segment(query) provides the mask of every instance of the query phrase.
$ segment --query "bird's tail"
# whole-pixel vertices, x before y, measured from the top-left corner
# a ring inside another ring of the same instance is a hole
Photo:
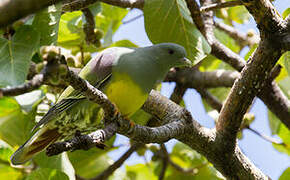
[[[48,127],[44,127],[40,129],[32,136],[32,137],[16,150],[14,154],[11,157],[11,162],[13,165],[17,165],[22,164],[29,160],[35,155],[40,152],[49,145],[56,141],[60,136],[60,135],[57,130],[57,128],[52,129]]]

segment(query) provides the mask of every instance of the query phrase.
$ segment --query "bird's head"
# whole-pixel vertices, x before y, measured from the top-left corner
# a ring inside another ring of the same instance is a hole
[[[155,52],[156,60],[163,66],[175,67],[184,66],[188,66],[192,65],[191,61],[190,60],[186,58],[186,53],[185,48],[177,44],[171,43],[160,43],[162,44],[158,44],[151,46],[154,50]]]

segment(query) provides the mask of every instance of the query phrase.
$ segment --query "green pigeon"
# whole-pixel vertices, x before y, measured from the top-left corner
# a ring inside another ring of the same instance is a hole
[[[160,43],[152,46],[137,48],[114,47],[106,49],[97,54],[95,58],[91,59],[78,75],[83,78],[106,94],[110,101],[114,103],[123,116],[129,117],[137,111],[143,105],[151,90],[157,83],[162,81],[170,68],[181,66],[191,65],[191,61],[185,58],[186,52],[182,46],[172,43]],[[58,140],[65,140],[73,137],[77,131],[83,133],[88,133],[93,131],[102,127],[101,119],[102,113],[99,113],[100,107],[99,105],[90,101],[78,91],[69,86],[64,91],[59,98],[57,102],[43,117],[36,125],[34,129],[38,129],[31,138],[22,145],[11,157],[12,164],[17,165],[24,163],[40,152],[51,144]]]

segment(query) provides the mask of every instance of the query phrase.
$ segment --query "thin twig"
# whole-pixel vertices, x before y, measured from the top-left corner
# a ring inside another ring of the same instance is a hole
[[[168,167],[169,159],[168,150],[167,152],[166,146],[162,143],[161,145],[160,143],[161,150],[160,148],[160,153],[162,153],[162,168],[158,178],[159,180],[163,180],[165,178],[165,174]]]
[[[252,128],[248,126],[247,129],[254,133],[263,139],[269,142],[277,145],[281,145],[285,146],[286,145],[282,142],[278,141],[278,140],[263,134]]]
[[[214,3],[206,6],[202,6],[200,9],[201,13],[202,12],[218,9],[232,7],[242,5],[242,2],[238,0],[239,1],[229,1],[217,3]]]
[[[144,16],[142,15],[144,14],[139,14],[141,15],[138,15],[128,20],[122,22],[123,24],[127,24],[132,22]]]

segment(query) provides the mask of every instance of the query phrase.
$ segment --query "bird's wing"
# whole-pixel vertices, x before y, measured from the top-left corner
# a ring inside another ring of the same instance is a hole
[[[71,88],[71,93],[69,89],[68,92],[70,94],[66,97],[61,97],[59,102],[52,106],[49,110],[43,117],[34,127],[32,130],[33,131],[38,128],[42,125],[46,124],[52,120],[53,118],[58,116],[62,113],[70,108],[75,104],[87,98],[82,94],[82,92],[75,90],[71,87],[66,88]],[[92,75],[90,72],[95,71],[93,75],[98,77],[98,81],[93,83],[94,86],[99,89],[102,90],[104,86],[108,83],[112,76],[111,67],[106,67],[102,66],[102,62],[100,61],[106,61],[111,60],[110,57],[106,59],[106,54],[102,54],[98,57],[96,57],[96,62],[98,63],[92,63],[85,67],[83,68],[89,68],[89,66],[93,64],[93,70],[89,71],[86,72],[88,73],[80,73],[81,77],[86,79],[86,76]],[[107,61],[105,66],[111,66],[112,64],[113,63],[108,63]]]

